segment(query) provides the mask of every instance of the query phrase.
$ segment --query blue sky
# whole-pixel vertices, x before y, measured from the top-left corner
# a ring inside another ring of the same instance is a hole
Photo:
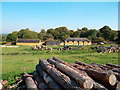
[[[77,30],[77,28],[88,27],[88,29],[98,29],[106,25],[110,26],[113,29],[118,29],[118,3],[116,2],[2,2],[2,33],[10,33],[13,31],[19,31],[20,29],[29,28],[34,31],[39,32],[43,28],[46,30],[50,28],[54,28],[64,26],[66,26],[68,29]]]

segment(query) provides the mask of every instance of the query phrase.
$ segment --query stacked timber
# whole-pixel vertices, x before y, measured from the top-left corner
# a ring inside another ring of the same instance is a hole
[[[72,90],[70,89],[77,90],[81,90],[85,89],[92,90],[120,90],[120,73],[115,71],[116,69],[118,72],[120,67],[117,65],[110,64],[102,65],[93,63],[89,64],[83,62],[77,61],[74,63],[67,63],[65,62],[61,59],[57,57],[53,57],[52,59],[48,58],[47,60],[41,59],[40,58],[39,63],[40,64],[36,65],[36,69],[33,73],[33,77],[28,76],[25,80],[27,90],[28,89],[34,89],[39,90],[43,89],[50,90],[48,89],[64,90],[62,89],[68,90]]]
[[[103,46],[99,46],[95,47],[91,47],[91,49],[96,49],[98,51],[96,52],[103,53],[110,53],[119,52],[120,48],[119,46],[111,46],[107,47]]]

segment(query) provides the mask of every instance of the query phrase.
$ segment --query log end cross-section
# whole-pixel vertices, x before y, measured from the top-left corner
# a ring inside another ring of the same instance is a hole
[[[116,76],[113,74],[112,73],[109,77],[109,81],[110,85],[113,85],[111,86],[115,85],[116,81]]]

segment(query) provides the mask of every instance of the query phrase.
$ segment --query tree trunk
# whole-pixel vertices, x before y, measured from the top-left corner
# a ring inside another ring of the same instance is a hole
[[[32,78],[30,77],[26,77],[25,82],[28,90],[38,90],[36,85]]]
[[[46,84],[42,78],[42,77],[39,76],[36,70],[35,72],[34,70],[33,75],[33,76],[35,80],[37,83],[38,88],[41,90],[48,90],[48,88]]]
[[[55,62],[52,60],[55,66],[60,70],[66,74],[71,77],[84,88],[92,88],[93,87],[93,83],[91,79],[88,79],[90,78],[76,71],[68,66],[58,62]]]
[[[43,71],[42,66],[41,68],[38,64],[36,67],[36,68],[40,76],[42,76],[42,78],[43,78],[45,82],[48,86],[50,89],[62,90],[62,88],[51,78],[48,74]]]
[[[76,90],[77,89],[78,90],[78,89],[81,89],[80,87],[78,87],[78,85],[75,84],[74,85],[71,82],[73,82],[73,81],[71,81],[71,79],[67,76],[59,71],[57,69],[51,66],[50,64],[48,64],[48,62],[45,60],[41,59],[39,63],[43,67],[44,70],[46,70],[47,73],[49,73],[50,76],[54,79],[57,83],[60,84],[63,88],[65,88],[65,89],[75,89]],[[45,68],[45,69],[44,68]]]

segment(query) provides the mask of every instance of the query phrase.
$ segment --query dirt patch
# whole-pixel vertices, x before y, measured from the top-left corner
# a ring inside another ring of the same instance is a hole
[[[26,70],[31,69],[28,67],[22,67],[21,70],[25,71]]]
[[[26,60],[28,61],[24,61],[27,62],[33,62],[35,60]]]

